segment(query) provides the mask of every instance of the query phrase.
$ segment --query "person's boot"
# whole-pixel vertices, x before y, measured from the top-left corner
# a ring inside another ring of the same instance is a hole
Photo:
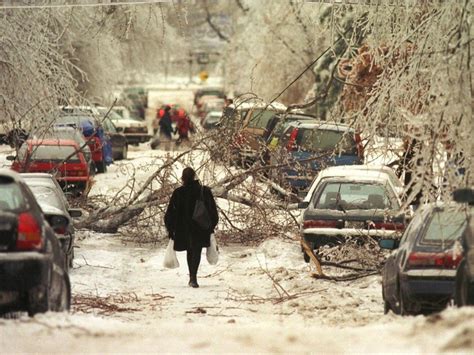
[[[190,278],[189,284],[188,284],[189,286],[194,288],[198,288],[199,286],[197,282],[197,276],[195,275],[191,275]]]

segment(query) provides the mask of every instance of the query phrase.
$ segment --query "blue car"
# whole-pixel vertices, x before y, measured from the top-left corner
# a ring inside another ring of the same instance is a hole
[[[272,153],[271,164],[276,164],[288,162],[290,166],[281,171],[282,175],[278,178],[285,180],[280,182],[287,183],[294,191],[304,191],[308,189],[312,181],[319,171],[330,166],[363,164],[363,150],[359,136],[353,129],[346,125],[340,124],[330,124],[319,121],[304,121],[296,121],[289,124],[279,139],[279,148]]]
[[[392,239],[379,239],[379,246],[386,249],[396,249],[388,258],[384,266],[382,277],[382,291],[385,314],[390,310],[397,314],[406,315],[424,313],[442,310],[452,298],[455,283],[456,269],[462,258],[462,253],[458,252],[454,246],[455,242],[461,237],[468,224],[468,213],[459,205],[438,203],[425,205],[419,208],[400,240]]]

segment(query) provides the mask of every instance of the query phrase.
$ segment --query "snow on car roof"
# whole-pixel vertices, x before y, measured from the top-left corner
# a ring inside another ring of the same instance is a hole
[[[327,123],[319,121],[320,120],[314,119],[316,120],[310,120],[294,121],[289,124],[291,126],[307,129],[312,129],[316,128],[325,130],[344,131],[354,132],[354,129],[349,126],[344,124],[332,123]]]
[[[252,98],[253,99],[248,99],[244,101],[239,102],[240,100],[233,104],[232,104],[228,106],[237,110],[246,110],[254,108],[260,109],[264,109],[266,108],[269,110],[274,110],[283,112],[286,111],[286,106],[278,102],[274,102],[270,104],[260,100]]]

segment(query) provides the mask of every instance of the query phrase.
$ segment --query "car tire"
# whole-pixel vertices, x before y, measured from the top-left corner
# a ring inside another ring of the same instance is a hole
[[[70,310],[71,302],[71,288],[70,284],[69,277],[66,273],[64,275],[61,286],[61,291],[56,304],[53,310],[57,312],[63,312],[68,311]]]
[[[454,303],[459,307],[470,305],[474,305],[474,297],[470,289],[473,285],[470,285],[469,279],[466,270],[466,262],[463,260],[458,268],[458,271],[456,276],[456,280],[454,298]]]
[[[101,161],[96,164],[97,172],[98,173],[105,173],[107,170],[106,164],[104,160]]]
[[[389,302],[385,300],[384,303],[384,315],[388,314],[391,309]]]
[[[400,287],[399,290],[399,314],[402,316],[407,316],[411,314],[409,310],[406,298],[400,290]]]
[[[120,160],[122,160],[127,159],[128,155],[128,145],[124,145],[124,148],[123,146],[122,151],[120,155]]]
[[[50,293],[48,287],[43,285],[36,287],[28,292],[28,315],[31,317],[39,313],[44,313],[50,310]],[[38,295],[41,293],[43,294],[42,296]]]

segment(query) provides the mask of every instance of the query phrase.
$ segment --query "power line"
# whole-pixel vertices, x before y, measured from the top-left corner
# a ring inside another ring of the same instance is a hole
[[[126,0],[106,1],[108,0],[103,1],[97,0],[93,2],[83,3],[72,2],[68,2],[60,4],[44,4],[40,5],[36,4],[20,3],[13,1],[0,1],[0,10],[7,9],[33,9],[56,8],[61,8],[84,7],[105,7],[127,5],[141,5],[163,3],[168,3],[173,1],[171,0],[140,0],[136,1],[132,0]]]

